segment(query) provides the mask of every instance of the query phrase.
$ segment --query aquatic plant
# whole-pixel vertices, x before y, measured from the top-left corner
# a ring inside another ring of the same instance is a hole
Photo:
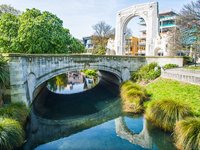
[[[149,120],[155,125],[166,131],[173,131],[175,125],[177,121],[181,120],[187,117],[192,115],[190,107],[185,103],[183,101],[175,100],[167,99],[169,100],[159,100],[150,102],[150,103],[147,108],[146,111],[145,115],[148,120]]]
[[[15,120],[6,118],[0,118],[0,149],[3,150],[9,150],[13,149],[22,145],[24,141],[24,132],[19,122]]]
[[[13,103],[9,104],[3,106],[5,107],[0,108],[0,116],[8,118],[11,118],[20,122],[21,125],[24,125],[29,112],[28,109],[25,104],[21,103]]]
[[[120,93],[123,103],[123,108],[125,112],[141,113],[143,110],[143,101],[144,101],[146,97],[146,93],[145,89],[141,86],[137,84],[130,81],[128,81],[123,84],[122,84],[121,88]]]
[[[200,148],[200,118],[188,118],[184,120],[182,120],[176,123],[175,129],[175,133],[174,135],[177,148],[187,150],[199,150]]]

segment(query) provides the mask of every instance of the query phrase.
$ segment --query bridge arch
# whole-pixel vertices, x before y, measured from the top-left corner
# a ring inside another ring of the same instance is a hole
[[[29,89],[31,104],[33,100],[34,100],[38,93],[41,85],[44,86],[46,85],[45,82],[54,77],[67,72],[76,71],[80,71],[86,69],[92,69],[99,70],[101,74],[101,71],[106,72],[110,74],[111,74],[117,78],[118,81],[116,81],[116,79],[109,79],[107,78],[109,81],[114,83],[117,84],[121,83],[123,80],[123,76],[126,76],[127,72],[127,68],[125,68],[123,73],[121,73],[121,71],[115,68],[102,65],[96,66],[88,65],[86,68],[85,65],[81,65],[83,66],[79,66],[65,67],[60,69],[52,70],[52,71],[41,76],[36,79],[35,80],[35,84],[31,84],[35,86],[28,86]],[[107,75],[106,73],[105,77]],[[102,76],[104,75],[103,73]]]
[[[135,5],[130,7],[126,9],[121,10],[117,15],[116,29],[115,44],[115,50],[117,55],[124,55],[125,53],[124,34],[124,32],[128,23],[133,17],[138,16],[142,17],[145,21],[147,26],[146,27],[147,36],[146,39],[146,56],[153,56],[154,54],[154,43],[159,34],[159,30],[158,11],[158,3],[156,2],[150,2],[152,3],[141,4]]]

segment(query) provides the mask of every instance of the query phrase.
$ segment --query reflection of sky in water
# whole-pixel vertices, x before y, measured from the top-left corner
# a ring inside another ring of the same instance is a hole
[[[55,141],[39,146],[36,150],[127,150],[131,149],[136,150],[143,150],[145,149],[141,147],[136,145],[131,144],[129,141],[125,140],[118,136],[117,136],[115,128],[115,122],[116,121],[112,120],[97,126],[91,128],[62,139]],[[141,131],[143,127],[143,118],[141,117],[137,118],[133,118],[125,117],[125,121],[127,125],[132,131],[136,133]]]
[[[84,83],[79,83],[77,84],[72,84],[74,85],[69,84],[63,88],[61,89],[57,88],[54,92],[55,93],[66,94],[70,94],[82,92],[87,89],[84,89]]]

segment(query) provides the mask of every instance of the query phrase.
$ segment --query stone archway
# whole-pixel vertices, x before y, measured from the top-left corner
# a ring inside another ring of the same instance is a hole
[[[152,2],[150,3],[140,4],[132,6],[128,8],[121,10],[117,15],[116,29],[115,42],[115,50],[117,55],[124,55],[125,53],[124,34],[124,32],[128,23],[133,17],[138,16],[142,17],[145,21],[147,26],[146,27],[146,31],[147,35],[146,40],[146,56],[154,56],[154,48],[155,42],[157,38],[159,35],[159,27],[158,8],[158,3],[156,2]]]

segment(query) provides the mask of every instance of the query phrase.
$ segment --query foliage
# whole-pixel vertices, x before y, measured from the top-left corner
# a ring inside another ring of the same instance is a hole
[[[24,132],[20,124],[16,121],[11,119],[5,118],[0,118],[0,149],[5,150],[9,150],[13,149],[22,145],[24,141]]]
[[[7,66],[7,62],[4,57],[0,56],[0,87],[2,87],[6,85],[8,81],[9,77],[8,79],[9,75],[9,74]]]
[[[165,69],[177,68],[179,66],[175,64],[167,64],[162,67]]]
[[[179,149],[190,150],[199,150],[200,148],[200,118],[188,118],[184,120],[182,120],[176,123],[175,132],[175,137],[176,145]]]
[[[5,14],[1,16],[0,21],[0,52],[6,52],[29,53],[79,53],[84,51],[83,45],[76,39],[71,36],[68,29],[63,28],[63,21],[59,19],[56,15],[46,11],[42,12],[40,10],[32,8],[34,9],[28,9],[19,16],[15,16],[11,14]]]
[[[130,81],[126,81],[128,82],[123,83],[120,90],[120,94],[123,102],[123,110],[126,112],[141,113],[143,110],[143,103],[147,96],[146,92],[144,88],[138,84],[134,83]]]
[[[12,14],[6,13],[2,15],[0,19],[0,52],[13,52],[11,51],[15,52],[15,44],[17,40],[18,35],[18,31],[20,24],[19,26],[19,21],[18,17]]]
[[[87,76],[85,77],[93,78],[98,76],[97,71],[95,70],[88,69],[86,70],[81,71]]]
[[[4,107],[1,107],[0,110],[0,116],[3,117],[7,118],[11,118],[15,120],[20,122],[21,125],[25,125],[26,120],[29,112],[28,109],[25,104],[21,103],[10,103],[12,104],[4,105]]]
[[[0,6],[0,17],[2,14],[9,13],[14,15],[18,15],[21,13],[19,12],[21,11],[17,10],[11,6],[9,5],[3,4],[1,5]]]
[[[161,72],[161,70],[157,63],[150,63],[150,64],[143,66],[137,71],[133,73],[132,72],[131,79],[131,80],[135,82],[138,81],[142,81],[142,80],[146,81],[153,80],[160,76]]]
[[[192,57],[186,56],[183,57],[184,61],[183,59],[183,64],[186,65],[192,64],[193,60],[192,61]]]
[[[192,112],[191,114],[190,108],[187,104],[183,102],[178,100],[164,99],[165,100],[152,101],[148,106],[145,114],[147,119],[151,121],[152,121],[152,123],[166,131],[173,131],[174,127],[176,122],[185,118],[186,117],[191,116]]]
[[[151,97],[151,100],[154,101],[165,99],[173,99],[182,100],[183,103],[187,103],[191,108],[192,113],[197,116],[200,116],[200,93],[200,86],[184,83],[178,81],[167,79],[163,79],[161,78],[147,85],[146,89],[149,95],[150,93]],[[145,105],[148,105],[148,102],[145,102]]]

